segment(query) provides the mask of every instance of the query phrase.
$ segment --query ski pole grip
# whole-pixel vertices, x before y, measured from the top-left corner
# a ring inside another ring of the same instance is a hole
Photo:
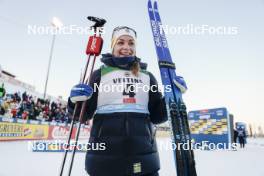
[[[86,54],[89,55],[93,55],[97,56],[100,55],[102,49],[103,43],[103,39],[101,37],[95,36],[90,36],[88,42],[86,50]]]
[[[97,28],[98,27],[102,27],[106,22],[106,20],[101,18],[90,16],[88,16],[87,19],[96,23],[91,27]]]

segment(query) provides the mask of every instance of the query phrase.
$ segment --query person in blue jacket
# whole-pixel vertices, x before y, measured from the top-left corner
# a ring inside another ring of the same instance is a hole
[[[111,54],[103,54],[101,60],[103,65],[92,73],[90,80],[89,85],[79,84],[72,88],[70,97],[68,103],[68,110],[72,113],[75,103],[79,101],[87,101],[84,116],[85,121],[93,118],[93,123],[88,144],[105,144],[104,150],[89,150],[86,155],[85,167],[87,172],[90,176],[159,176],[158,172],[160,168],[160,163],[153,124],[159,124],[167,121],[167,112],[164,99],[158,88],[158,84],[154,76],[146,70],[147,64],[142,62],[136,55],[136,41],[137,35],[135,30],[125,26],[115,28],[112,35]],[[182,84],[182,78],[178,78]],[[76,114],[79,115],[80,108]]]

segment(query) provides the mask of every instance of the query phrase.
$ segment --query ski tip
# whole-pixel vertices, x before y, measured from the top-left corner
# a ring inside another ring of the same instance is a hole
[[[151,4],[151,0],[148,0],[148,7],[149,7],[153,6]]]
[[[151,0],[148,0],[148,9],[149,11],[153,11],[152,2]]]
[[[156,0],[154,2],[154,9],[158,9],[157,2]]]

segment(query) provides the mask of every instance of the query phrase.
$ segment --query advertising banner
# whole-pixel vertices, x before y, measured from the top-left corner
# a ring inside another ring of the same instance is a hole
[[[0,141],[3,140],[27,140],[42,139],[46,139],[48,138],[49,126],[47,125],[38,125],[30,124],[14,123],[4,122],[0,122]]]
[[[229,116],[229,114],[226,108],[217,108],[213,109],[206,109],[202,110],[190,111],[188,114],[189,124],[191,135],[193,142],[197,144],[198,143],[202,145],[205,147],[210,145],[213,146],[217,146],[217,149],[230,149],[232,143],[231,136],[231,130],[233,129],[231,126],[231,120]]]
[[[48,139],[51,140],[63,139],[67,139],[67,138],[69,134],[70,127],[69,126],[65,127],[67,126],[50,126],[49,128],[49,132]],[[89,126],[87,127],[82,127],[80,132],[79,139],[87,139],[87,141],[90,135],[90,128]],[[72,134],[71,139],[74,139],[74,137],[76,133],[77,128],[75,127]]]

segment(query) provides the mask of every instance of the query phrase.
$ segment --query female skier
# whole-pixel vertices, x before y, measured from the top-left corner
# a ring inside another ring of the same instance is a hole
[[[147,64],[143,63],[136,55],[136,41],[137,35],[135,30],[125,26],[115,28],[112,35],[111,54],[103,54],[101,60],[103,64],[99,69],[94,71],[90,80],[89,85],[79,84],[72,88],[68,106],[70,113],[74,108],[74,104],[79,101],[87,101],[84,119],[88,120],[93,118],[93,124],[90,135],[89,144],[105,144],[104,150],[89,150],[86,155],[85,167],[87,172],[90,176],[159,176],[158,171],[160,168],[160,164],[154,132],[153,124],[159,124],[167,121],[167,113],[164,99],[159,91],[157,82],[155,78],[150,72],[146,71]]]

